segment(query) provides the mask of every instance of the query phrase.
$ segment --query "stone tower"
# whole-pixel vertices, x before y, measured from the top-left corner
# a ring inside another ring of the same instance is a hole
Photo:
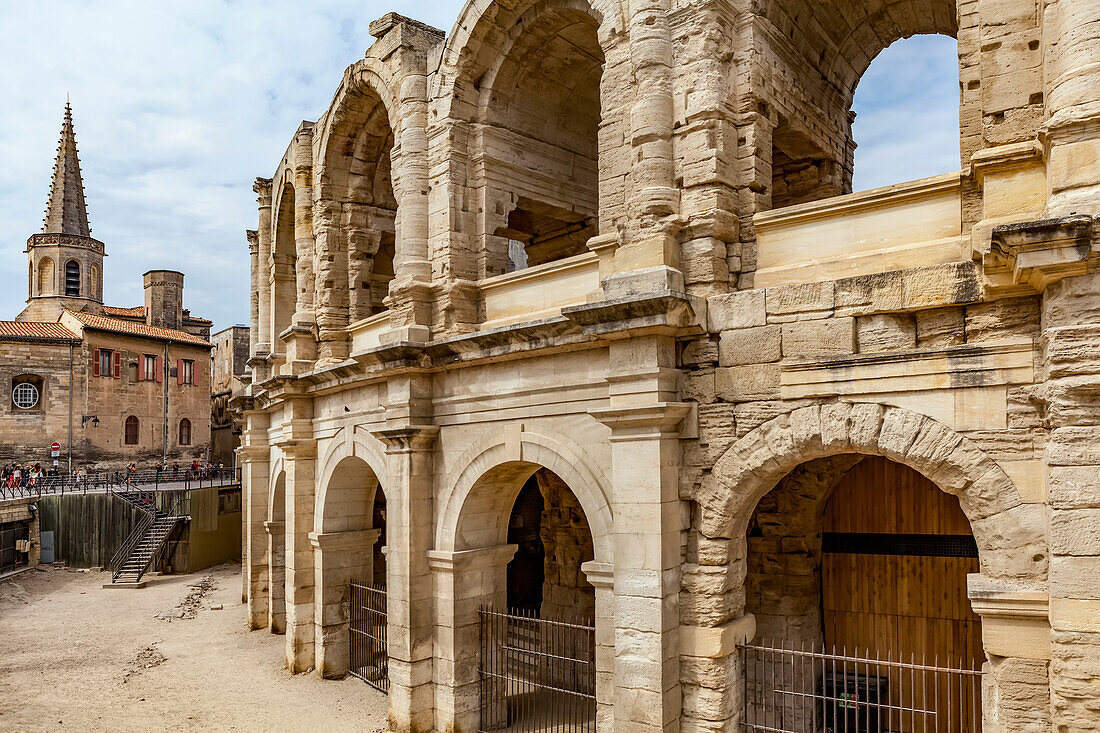
[[[34,234],[27,241],[28,267],[28,305],[17,318],[24,321],[55,321],[64,308],[102,313],[103,243],[91,237],[71,111],[67,102],[42,232]]]

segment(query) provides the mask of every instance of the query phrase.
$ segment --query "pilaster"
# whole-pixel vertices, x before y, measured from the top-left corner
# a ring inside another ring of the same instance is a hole
[[[242,436],[243,445],[236,450],[242,473],[242,487],[244,503],[244,556],[241,561],[250,630],[264,628],[269,622],[270,587],[269,582],[269,544],[264,525],[269,516],[268,489],[270,483],[269,450],[259,429],[252,426],[257,416],[248,415],[249,427]]]
[[[312,532],[307,536],[314,550],[316,592],[314,614],[316,654],[315,666],[322,677],[339,679],[347,675],[349,667],[350,582],[371,584],[373,576],[373,549],[381,534],[380,528],[326,533]]]

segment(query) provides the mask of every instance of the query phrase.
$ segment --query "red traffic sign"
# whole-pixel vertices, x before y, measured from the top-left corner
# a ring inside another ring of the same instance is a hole
[[[59,451],[61,447],[60,443],[55,441],[51,444],[50,449],[53,451]]]

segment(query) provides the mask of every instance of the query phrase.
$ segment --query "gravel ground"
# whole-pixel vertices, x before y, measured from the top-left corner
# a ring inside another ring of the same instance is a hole
[[[321,731],[380,731],[386,728],[386,697],[355,678],[328,682],[313,674],[291,675],[284,669],[284,637],[246,629],[239,566],[226,565],[189,575],[154,577],[146,588],[137,590],[103,589],[109,574],[50,568],[44,572],[31,570],[0,581],[0,731],[150,731],[173,730]]]

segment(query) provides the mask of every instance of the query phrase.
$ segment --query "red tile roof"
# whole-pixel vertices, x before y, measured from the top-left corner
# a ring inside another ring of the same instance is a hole
[[[137,336],[171,341],[199,346],[212,347],[210,342],[198,336],[182,331],[150,326],[128,320],[84,312],[67,310],[63,313],[72,317],[85,327],[100,330]]]
[[[107,315],[120,317],[145,319],[145,306],[139,306],[127,308],[123,307],[104,306],[104,310]],[[196,324],[212,325],[212,321],[196,316],[192,316],[188,310],[184,308],[183,313],[183,321]]]
[[[81,337],[58,322],[42,322],[0,321],[0,340],[54,340],[79,341]]]

